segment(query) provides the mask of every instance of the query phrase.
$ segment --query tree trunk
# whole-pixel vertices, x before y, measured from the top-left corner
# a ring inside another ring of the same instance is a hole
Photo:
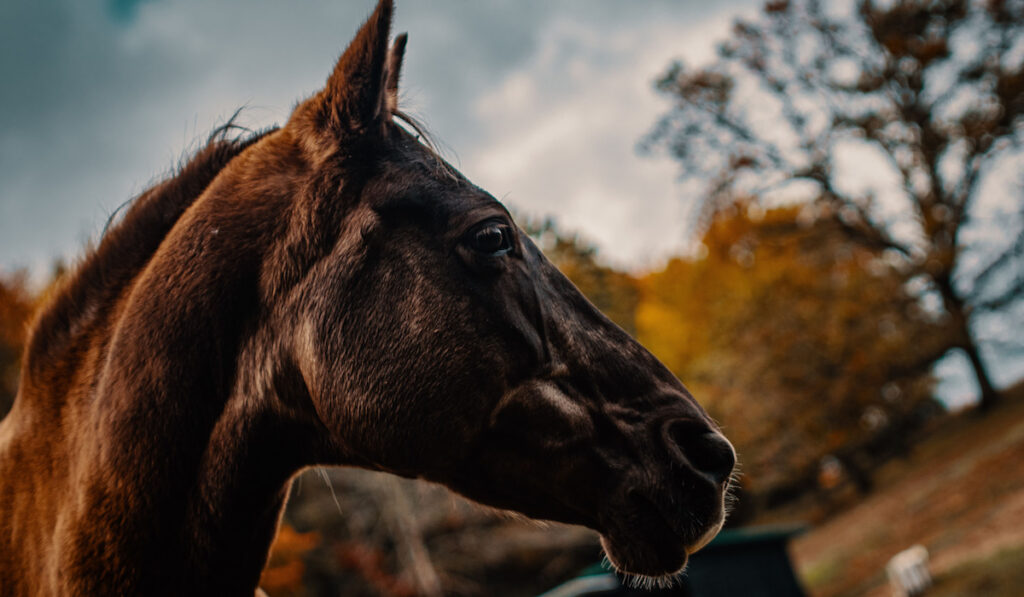
[[[980,354],[978,346],[971,333],[964,304],[960,297],[952,290],[952,285],[947,278],[944,283],[940,282],[939,287],[946,308],[952,318],[958,338],[958,347],[962,349],[969,359],[979,387],[980,393],[979,403],[976,408],[979,413],[987,412],[1000,401],[1000,395],[992,383],[989,374]]]
[[[980,401],[977,407],[978,412],[987,412],[1000,401],[1000,395],[992,383],[985,365],[981,358],[979,350],[977,345],[971,337],[968,330],[966,334],[967,340],[962,347],[969,359],[978,382],[980,393]]]

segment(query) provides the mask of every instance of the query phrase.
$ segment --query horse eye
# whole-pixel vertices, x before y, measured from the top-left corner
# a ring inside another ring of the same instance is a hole
[[[512,250],[511,236],[508,226],[495,223],[485,225],[473,232],[470,238],[470,245],[476,251],[492,256],[500,256],[505,254]]]

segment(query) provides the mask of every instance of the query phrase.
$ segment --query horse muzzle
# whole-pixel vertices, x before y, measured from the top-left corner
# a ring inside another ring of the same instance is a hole
[[[725,521],[725,499],[737,457],[730,443],[704,420],[696,418],[670,418],[656,423],[652,431],[661,449],[657,451],[668,456],[648,463],[638,473],[630,474],[609,502],[601,517],[602,544],[612,564],[622,572],[654,577],[676,574],[684,568],[689,556],[705,546],[717,535]]]

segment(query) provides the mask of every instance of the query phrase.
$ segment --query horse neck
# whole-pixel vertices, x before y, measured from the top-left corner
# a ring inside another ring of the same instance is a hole
[[[222,218],[198,209],[187,213],[127,294],[110,327],[110,339],[96,339],[92,391],[70,392],[65,426],[72,426],[64,440],[49,443],[68,446],[68,485],[76,499],[60,501],[73,511],[60,513],[69,523],[56,529],[65,548],[60,564],[82,594],[122,592],[144,594],[252,594],[283,508],[291,476],[315,458],[313,439],[321,436],[316,420],[287,405],[300,402],[304,384],[285,347],[275,342],[282,332],[267,316],[260,290],[266,242],[254,219]]]

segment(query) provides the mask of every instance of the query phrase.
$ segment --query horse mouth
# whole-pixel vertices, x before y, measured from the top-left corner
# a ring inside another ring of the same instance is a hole
[[[631,493],[627,499],[627,505],[601,533],[601,543],[610,562],[620,572],[648,577],[670,577],[685,569],[689,556],[705,546],[718,534],[724,522],[724,509],[720,508],[702,523],[699,516],[684,511],[672,514],[651,499],[638,493]]]

